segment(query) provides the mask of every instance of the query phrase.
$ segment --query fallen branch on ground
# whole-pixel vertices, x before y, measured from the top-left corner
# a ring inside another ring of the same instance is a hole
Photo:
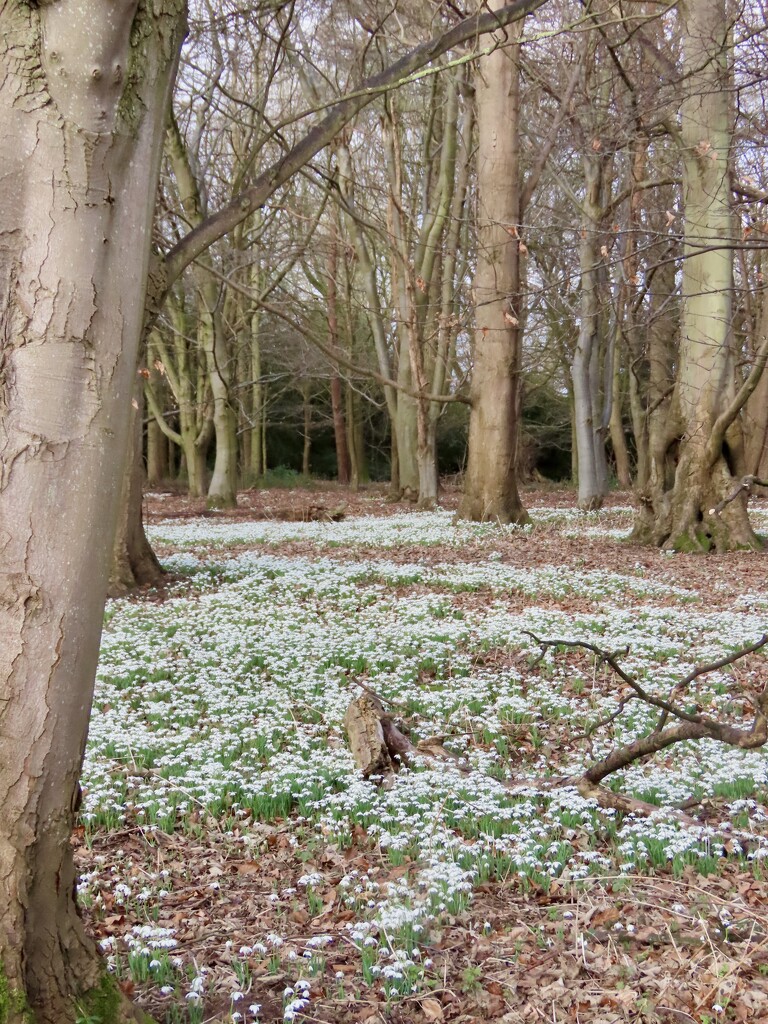
[[[754,709],[750,728],[737,727],[697,711],[686,710],[676,702],[697,678],[730,665],[768,645],[768,634],[764,634],[757,642],[711,663],[697,666],[672,688],[666,699],[655,696],[624,670],[618,660],[621,652],[610,652],[588,642],[544,639],[525,631],[542,648],[542,656],[549,649],[563,647],[590,651],[633,691],[621,700],[617,711],[590,726],[579,738],[590,738],[596,730],[614,722],[630,701],[637,700],[661,711],[657,723],[650,733],[613,749],[609,754],[597,761],[581,776],[540,778],[498,783],[513,792],[533,788],[544,790],[573,785],[583,797],[596,800],[599,805],[626,813],[650,814],[660,812],[657,806],[627,795],[612,792],[601,785],[609,775],[684,740],[709,738],[744,749],[754,749],[768,742],[768,685],[756,690],[741,687],[745,703]],[[384,708],[377,695],[367,686],[363,686],[365,693],[351,702],[345,717],[345,724],[353,756],[366,778],[380,780],[387,789],[393,784],[395,771],[416,756],[441,763],[450,762],[466,775],[474,771],[443,746],[442,737],[423,740],[415,746]],[[673,810],[678,819],[689,824],[696,824],[680,807]]]

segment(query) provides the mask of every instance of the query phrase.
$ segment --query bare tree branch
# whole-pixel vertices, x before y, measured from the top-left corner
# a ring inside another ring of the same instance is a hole
[[[567,647],[587,650],[596,655],[600,662],[608,665],[621,680],[631,687],[637,697],[648,705],[661,709],[664,713],[655,729],[648,734],[616,748],[589,768],[579,782],[580,792],[584,787],[593,796],[604,778],[613,773],[674,744],[691,739],[711,738],[744,749],[752,749],[764,745],[768,739],[768,686],[764,688],[757,700],[753,721],[749,729],[738,728],[699,713],[689,713],[678,705],[651,695],[632,677],[624,671],[616,659],[618,654],[606,651],[589,642],[542,639],[524,630],[544,651],[554,647]],[[768,645],[768,634],[764,634],[758,641],[711,663],[697,666],[673,688],[673,694],[684,689],[698,677],[732,664]],[[666,721],[670,716],[678,720],[667,727]],[[616,719],[614,714],[607,722]],[[617,806],[612,802],[606,806]]]
[[[188,265],[211,245],[262,206],[270,196],[328,144],[354,116],[383,92],[395,88],[428,64],[452,49],[468,41],[506,26],[525,17],[543,5],[546,0],[515,0],[515,2],[495,11],[480,13],[464,20],[447,31],[413,49],[392,65],[365,81],[358,91],[335,104],[324,118],[316,125],[287,153],[258,176],[252,186],[237,195],[222,209],[208,217],[172,248],[164,259],[162,293],[154,299],[159,304],[168,288]]]

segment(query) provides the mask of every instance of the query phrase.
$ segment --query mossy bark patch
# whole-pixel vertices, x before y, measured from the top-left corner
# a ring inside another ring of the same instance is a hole
[[[2,961],[0,961],[0,1024],[7,1024],[20,1020],[28,1024],[33,1024],[34,1017],[29,1007],[26,996],[22,989],[15,988],[10,985]]]
[[[115,982],[108,974],[104,973],[98,986],[82,994],[77,1002],[77,1010],[76,1019],[84,1024],[118,1024],[124,1019],[122,1013],[122,996]]]

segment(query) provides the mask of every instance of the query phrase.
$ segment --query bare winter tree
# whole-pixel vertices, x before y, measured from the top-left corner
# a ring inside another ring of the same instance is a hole
[[[110,1019],[124,1019],[119,990],[110,982],[76,912],[70,838],[87,729],[142,320],[163,126],[184,23],[183,4],[141,5],[129,0],[113,5],[89,0],[38,5],[10,1],[0,6],[0,128],[5,150],[0,188],[0,338],[0,733],[0,963],[4,1019],[11,1024],[30,1019],[58,1024],[86,1015],[97,1003],[110,1008]]]
[[[5,147],[0,189],[0,726],[3,742],[0,770],[0,963],[3,1018],[9,1024],[30,1020],[58,1024],[94,1017],[112,1022],[141,1017],[110,980],[76,912],[70,835],[79,799],[79,780],[86,738],[140,337],[144,323],[152,224],[165,118],[185,21],[182,2],[62,0],[42,5],[6,0],[0,6],[0,133]],[[378,91],[497,23],[521,18],[542,1],[521,0],[493,17],[472,18],[410,53],[354,97],[338,104],[308,136],[224,209],[201,222],[153,275],[153,307],[184,267],[249,215],[329,140]]]
[[[678,370],[668,415],[659,427],[663,434],[651,446],[651,463],[643,507],[635,531],[635,538],[686,550],[761,548],[747,516],[747,491],[723,508],[721,501],[733,491],[734,484],[746,471],[741,411],[758,383],[768,355],[768,317],[762,320],[758,347],[747,373],[736,369],[736,342],[733,326],[733,269],[734,223],[730,182],[733,136],[730,87],[732,81],[730,24],[725,1],[686,0],[679,8],[683,32],[683,96],[678,144],[682,152],[684,229],[681,335]]]
[[[478,127],[478,253],[474,285],[476,318],[468,467],[460,514],[467,519],[522,523],[528,519],[519,497],[517,481],[517,447],[519,424],[521,349],[522,339],[521,280],[522,242],[519,234],[521,206],[520,137],[520,46],[515,38],[477,63],[476,88]]]

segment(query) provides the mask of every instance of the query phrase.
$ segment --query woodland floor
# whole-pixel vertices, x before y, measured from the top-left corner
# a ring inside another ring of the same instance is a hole
[[[107,952],[120,985],[160,1021],[457,1022],[768,1021],[768,751],[744,752],[706,741],[674,748],[617,776],[614,787],[660,806],[653,819],[602,810],[570,788],[510,791],[499,783],[578,773],[613,746],[650,730],[654,721],[634,702],[607,728],[583,736],[627,695],[618,680],[579,651],[540,652],[526,630],[548,639],[585,639],[621,654],[621,663],[660,696],[690,669],[757,640],[768,626],[767,555],[673,555],[626,544],[632,513],[628,496],[615,494],[601,513],[578,514],[570,491],[529,491],[523,496],[535,525],[524,530],[452,523],[457,496],[449,491],[434,514],[387,503],[383,490],[350,493],[329,485],[315,489],[245,491],[235,511],[206,513],[202,502],[171,494],[148,494],[144,513],[154,545],[169,571],[168,585],[109,604],[86,765],[83,818],[74,838],[86,924]],[[355,772],[340,723],[359,683],[377,692],[410,727],[413,740],[437,736],[463,760],[460,768],[426,762],[401,770],[391,791],[378,790]],[[748,692],[764,685],[767,664],[761,653],[697,681],[689,702],[738,725],[749,714]],[[768,503],[753,502],[756,528],[768,532]],[[669,810],[685,801],[697,825],[681,824]],[[342,522],[323,521],[343,509]]]

